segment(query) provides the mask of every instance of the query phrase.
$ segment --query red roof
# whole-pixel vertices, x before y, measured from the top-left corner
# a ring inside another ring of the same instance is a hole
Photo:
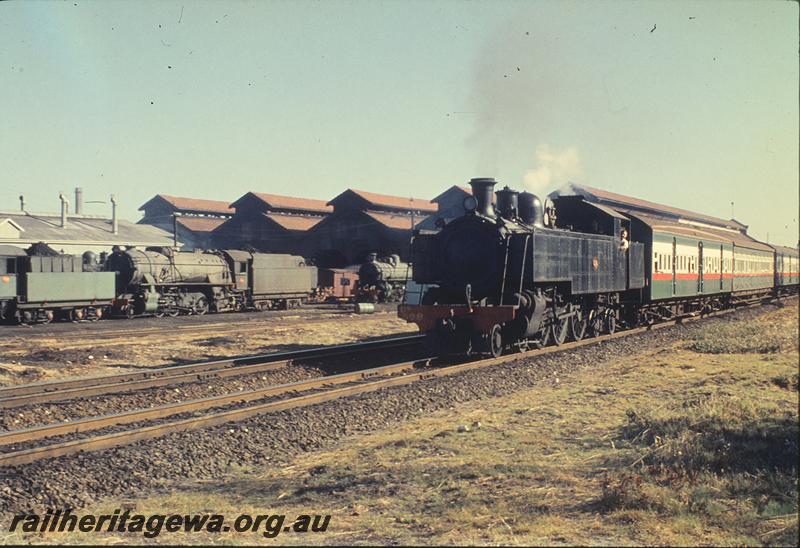
[[[230,206],[228,202],[172,196],[162,194],[158,194],[139,208],[140,211],[145,209],[150,202],[158,198],[172,205],[176,210],[202,212],[232,215],[235,210]]]
[[[326,204],[324,200],[311,199],[270,194],[268,193],[250,192],[237,200],[233,205],[235,205],[249,196],[253,196],[260,200],[272,209],[279,210],[283,209],[288,210],[296,210],[323,213],[328,213],[332,211],[332,207]]]
[[[304,231],[310,229],[323,219],[321,218],[323,217],[315,216],[292,215],[270,212],[263,215],[288,230]]]
[[[403,214],[397,214],[383,213],[368,211],[364,211],[368,216],[387,227],[392,229],[411,230],[412,228],[412,216]],[[414,217],[414,223],[416,224],[423,220],[424,217]]]
[[[194,232],[210,232],[212,231],[222,224],[227,221],[227,219],[210,217],[196,217],[187,216],[183,217],[178,217],[177,220],[178,224]]]
[[[420,211],[435,212],[437,207],[426,200],[379,194],[355,189],[348,189],[334,198],[327,204],[333,204],[341,198],[348,194],[358,196],[372,206],[410,211]]]
[[[630,197],[583,185],[579,185],[572,183],[571,187],[574,192],[580,195],[590,194],[602,202],[608,203],[614,207],[618,205],[634,209],[650,211],[656,214],[660,213],[681,218],[689,219],[738,230],[748,228],[734,219],[728,220],[648,201]]]

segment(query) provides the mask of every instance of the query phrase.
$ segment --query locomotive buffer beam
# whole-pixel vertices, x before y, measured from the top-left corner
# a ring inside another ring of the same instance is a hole
[[[511,305],[504,305],[480,307],[470,307],[466,305],[448,305],[398,305],[398,316],[410,323],[416,323],[422,332],[426,332],[434,329],[438,321],[449,319],[462,319],[471,321],[475,330],[488,333],[494,325],[500,325],[516,318],[517,306]]]

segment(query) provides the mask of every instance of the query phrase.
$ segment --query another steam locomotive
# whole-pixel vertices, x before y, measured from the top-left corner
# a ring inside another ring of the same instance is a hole
[[[58,254],[48,255],[29,255],[22,249],[12,246],[0,246],[0,319],[17,323],[46,323],[54,319],[77,320],[95,320],[107,315],[134,317],[142,315],[171,316],[233,311],[295,308],[317,291],[317,268],[306,264],[302,257],[280,254],[263,254],[235,250],[180,252],[171,248],[115,249],[103,263],[96,263],[94,255],[88,252],[82,257]]]
[[[439,354],[485,353],[496,356],[511,348],[525,349],[614,331],[620,326],[629,327],[688,314],[705,313],[744,301],[798,290],[798,250],[769,246],[735,230],[719,230],[702,223],[672,221],[640,213],[624,212],[574,196],[555,196],[552,207],[544,208],[538,197],[528,192],[519,193],[506,187],[494,194],[494,179],[472,179],[473,194],[465,199],[465,214],[445,225],[439,233],[415,235],[412,245],[413,280],[430,286],[419,305],[400,305],[398,316],[417,324]]]
[[[406,284],[410,274],[410,265],[400,260],[398,254],[379,259],[377,253],[370,253],[366,261],[360,267],[358,273],[358,288],[356,297],[359,302],[402,302]]]
[[[283,309],[297,307],[316,287],[317,274],[316,267],[306,265],[303,257],[281,254],[265,254],[234,250],[180,252],[169,248],[116,250],[107,258],[105,270],[117,273],[117,297],[113,310],[116,314],[134,316],[149,313],[159,316],[176,316],[182,313],[202,315],[211,312],[239,311],[247,309]]]

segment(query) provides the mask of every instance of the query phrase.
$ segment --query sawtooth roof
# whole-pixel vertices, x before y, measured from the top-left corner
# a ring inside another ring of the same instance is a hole
[[[412,228],[412,218],[410,215],[385,213],[369,211],[365,211],[364,213],[374,220],[387,227],[392,229],[411,230]],[[413,219],[417,223],[422,222],[422,217]]]
[[[207,217],[184,216],[177,219],[178,224],[193,232],[210,232],[214,230],[226,221],[227,219],[223,218]]]
[[[328,202],[331,206],[348,198],[357,197],[364,201],[369,208],[384,209],[390,209],[406,211],[435,212],[438,208],[427,200],[416,199],[375,193],[356,189],[347,189]]]
[[[269,212],[264,214],[265,217],[273,221],[288,230],[305,231],[311,228],[321,221],[322,217],[316,216],[292,215],[273,212]]]
[[[193,198],[172,196],[163,194],[158,194],[139,207],[140,212],[145,210],[150,203],[156,200],[161,200],[171,205],[176,211],[213,213],[218,214],[231,215],[235,212],[228,202]]]
[[[254,198],[260,200],[271,209],[276,210],[292,210],[322,213],[329,213],[334,209],[323,200],[295,197],[256,192],[249,192],[230,205],[235,208],[242,200]]]

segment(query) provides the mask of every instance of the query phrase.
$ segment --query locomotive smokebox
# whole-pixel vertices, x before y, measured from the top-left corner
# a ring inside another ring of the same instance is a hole
[[[527,224],[538,227],[542,227],[544,218],[543,206],[539,198],[534,194],[527,192],[523,192],[518,196],[519,214],[522,221]]]
[[[518,212],[518,200],[519,192],[506,186],[501,190],[497,191],[497,209],[499,214],[506,219],[516,219]]]
[[[470,182],[473,195],[477,203],[476,212],[487,217],[494,217],[493,199],[494,197],[494,187],[496,183],[495,179],[491,178],[473,178]]]

